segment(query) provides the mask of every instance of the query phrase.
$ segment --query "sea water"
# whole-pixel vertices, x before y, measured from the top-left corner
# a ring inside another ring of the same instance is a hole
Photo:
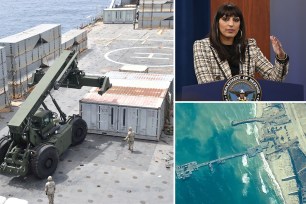
[[[200,163],[212,160],[230,155],[247,151],[248,148],[256,146],[258,143],[256,139],[258,131],[254,123],[244,124],[234,126],[230,125],[233,120],[241,120],[255,117],[256,111],[256,104],[234,103],[203,104],[197,103],[177,103],[175,109],[175,145],[176,165],[182,164],[193,161]],[[198,170],[193,172],[190,178],[184,179],[176,179],[175,199],[177,204],[245,204],[282,204],[283,200],[275,182],[268,173],[270,171],[269,167],[264,159],[260,154],[255,157],[249,158],[245,156],[227,160],[224,164],[218,165],[214,165],[214,173],[207,167],[202,167]]]
[[[23,31],[40,24],[61,24],[62,34],[72,29],[77,28],[90,23],[98,16],[102,16],[103,9],[107,8],[111,4],[111,0],[0,0],[0,23],[1,27],[0,32],[0,38],[6,37]]]

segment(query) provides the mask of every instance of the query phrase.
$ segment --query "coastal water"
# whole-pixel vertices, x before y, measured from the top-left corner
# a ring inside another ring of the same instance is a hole
[[[112,0],[42,0],[0,0],[0,23],[1,27],[0,32],[0,38],[6,37],[23,31],[32,27],[42,24],[48,23],[61,24],[62,30],[62,34],[70,30],[81,26],[82,25],[90,23],[95,17],[101,15],[103,9],[109,6]]]
[[[254,124],[244,124],[237,126],[231,126],[231,120],[240,120],[254,117],[256,113],[255,104],[223,104],[216,104],[180,103],[175,106],[176,160],[176,165],[187,163],[193,161],[200,163],[212,160],[234,154],[244,152],[249,148],[257,145],[256,137],[259,132]],[[208,167],[202,167],[198,170],[193,172],[190,178],[184,179],[175,179],[176,183],[175,197],[177,204],[236,204],[282,204],[283,202],[275,183],[268,174],[269,168],[263,161],[262,157],[259,155],[253,158],[241,157],[228,160],[223,164],[214,167],[213,174]]]

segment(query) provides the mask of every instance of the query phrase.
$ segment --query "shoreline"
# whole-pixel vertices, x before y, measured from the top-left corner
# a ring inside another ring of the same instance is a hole
[[[293,204],[299,204],[299,200],[298,196],[292,195],[288,195],[298,189],[297,188],[296,180],[293,179],[286,181],[281,180],[294,174],[293,168],[291,163],[291,159],[287,150],[283,152],[279,152],[268,156],[263,154],[261,156],[265,167],[265,162],[266,165],[265,169],[269,177],[273,183],[274,188],[278,193],[282,199],[284,203]],[[261,117],[269,113],[264,111],[265,104],[256,104],[256,117]],[[265,133],[264,130],[267,126],[260,123],[256,123],[256,127],[258,128],[258,141],[263,138]]]
[[[277,181],[271,168],[269,163],[265,157],[264,153],[262,153],[260,154],[261,160],[262,160],[264,165],[264,169],[267,173],[273,184],[273,186],[283,201],[285,203],[286,203],[284,198],[282,190],[279,183]],[[260,123],[255,123],[256,129],[257,127],[258,134],[256,138],[257,143],[259,144],[259,136],[260,138],[262,134],[263,136],[263,130],[264,126]],[[257,105],[256,103],[256,108],[255,117],[262,117],[263,115],[263,111],[264,105],[259,103]]]

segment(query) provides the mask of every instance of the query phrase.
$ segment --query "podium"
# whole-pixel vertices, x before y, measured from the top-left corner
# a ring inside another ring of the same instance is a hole
[[[304,101],[304,89],[303,85],[289,83],[269,81],[267,80],[258,80],[261,87],[262,92],[262,96],[261,101]],[[204,84],[185,86],[182,89],[182,101],[223,101],[222,90],[226,81],[220,81]]]

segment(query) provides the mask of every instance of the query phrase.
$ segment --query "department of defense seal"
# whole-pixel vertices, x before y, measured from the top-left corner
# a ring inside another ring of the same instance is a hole
[[[228,101],[260,101],[261,99],[262,91],[261,93],[261,88],[257,80],[252,77],[244,75],[236,75],[228,80],[225,84],[223,88],[222,95],[223,93],[223,100]]]

